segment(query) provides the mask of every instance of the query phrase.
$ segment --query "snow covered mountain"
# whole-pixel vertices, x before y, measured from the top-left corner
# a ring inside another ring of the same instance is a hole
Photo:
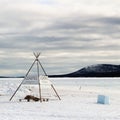
[[[106,64],[96,64],[98,65],[93,65],[85,67],[75,72],[67,74],[61,75],[54,75],[51,77],[120,77],[120,65],[116,65]]]

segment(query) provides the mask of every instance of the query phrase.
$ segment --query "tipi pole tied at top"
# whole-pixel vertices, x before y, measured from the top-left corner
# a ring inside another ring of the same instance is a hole
[[[39,59],[38,59],[40,55],[40,53],[33,53],[35,57],[35,59],[32,64],[25,76],[24,78],[16,90],[11,97],[10,100],[11,101],[17,92],[20,88],[22,84],[23,84],[31,70],[35,64],[35,62],[37,66],[36,70],[37,74],[37,77],[36,77],[38,81],[39,89],[39,98],[41,103],[42,101],[42,94],[40,93],[42,93],[40,79],[40,72],[39,68],[40,70],[40,66],[45,76],[47,76],[47,74],[41,63]],[[53,84],[51,82],[51,87],[58,98],[60,101],[61,99],[56,90]]]

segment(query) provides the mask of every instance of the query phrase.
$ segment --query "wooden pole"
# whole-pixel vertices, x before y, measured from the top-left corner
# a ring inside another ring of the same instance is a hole
[[[60,101],[61,99],[57,92],[52,84],[51,85],[51,86],[59,99]]]
[[[37,70],[38,80],[39,88],[39,92],[40,102],[42,102],[42,98],[41,95],[42,97],[41,92],[41,87],[39,77],[39,69],[38,58],[37,61]]]
[[[37,60],[40,55],[40,53],[34,53],[33,51],[33,53],[36,58]]]
[[[47,76],[47,74],[40,61],[39,60],[38,58],[38,62],[42,69],[45,75]]]
[[[36,61],[36,58],[33,63],[26,74],[24,78],[16,90],[13,94],[11,98],[8,100],[11,101],[12,99],[15,95],[23,83],[25,79],[28,75],[29,73]]]

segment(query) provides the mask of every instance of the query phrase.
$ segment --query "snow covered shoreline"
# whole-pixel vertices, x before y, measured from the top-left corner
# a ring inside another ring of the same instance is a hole
[[[120,96],[120,91],[119,86],[116,90],[109,89],[103,86],[89,86],[85,83],[84,87],[83,84],[80,89],[79,86],[81,85],[73,85],[68,86],[65,84],[66,86],[59,85],[60,80],[58,83],[55,80],[55,86],[62,100],[51,100],[48,102],[42,102],[44,103],[36,102],[24,102],[26,101],[21,102],[12,100],[14,101],[9,102],[9,99],[12,93],[15,88],[19,83],[18,81],[14,83],[10,81],[9,82],[3,81],[1,82],[0,83],[0,95],[1,93],[0,100],[0,108],[1,106],[0,113],[0,119],[3,120],[41,120],[90,120],[119,120],[120,118],[120,99],[119,94]],[[100,94],[105,94],[109,96],[110,98],[110,103],[109,105],[97,104],[97,96]],[[20,93],[20,95],[24,95],[22,94]],[[63,81],[67,79],[62,80]],[[68,83],[69,85],[69,80]],[[112,86],[115,87],[117,86]]]

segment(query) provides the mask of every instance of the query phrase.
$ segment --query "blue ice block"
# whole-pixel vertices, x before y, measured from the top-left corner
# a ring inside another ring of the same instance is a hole
[[[104,104],[109,104],[109,97],[104,95],[98,95],[97,103]]]

